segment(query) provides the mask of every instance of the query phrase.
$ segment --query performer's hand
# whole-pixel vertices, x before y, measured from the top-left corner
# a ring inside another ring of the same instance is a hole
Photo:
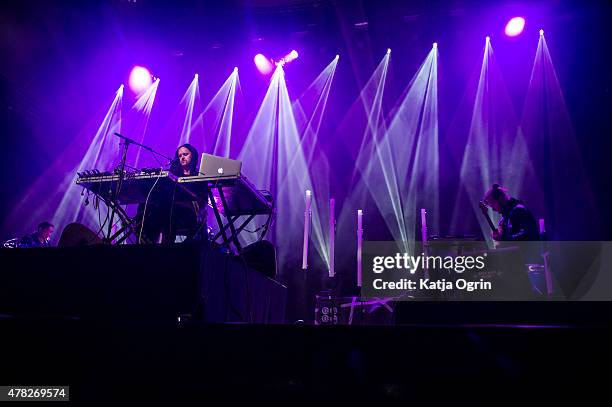
[[[479,207],[483,215],[488,216],[488,208],[484,201],[480,201],[479,203]]]
[[[492,238],[497,241],[501,240],[502,236],[502,234],[500,230],[498,229],[499,230],[492,231],[491,234]]]

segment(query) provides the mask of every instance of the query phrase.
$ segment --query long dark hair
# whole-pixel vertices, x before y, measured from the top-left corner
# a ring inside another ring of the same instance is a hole
[[[199,160],[198,151],[191,145],[187,143],[178,147],[175,152],[174,159],[171,165],[170,170],[174,175],[179,176],[184,176],[183,170],[182,170],[178,154],[180,149],[184,147],[188,149],[191,153],[192,157],[189,168],[190,170],[190,175],[197,175],[199,170],[198,165],[198,158]]]

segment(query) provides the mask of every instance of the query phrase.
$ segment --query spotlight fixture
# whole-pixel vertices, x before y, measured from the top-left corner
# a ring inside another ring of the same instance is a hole
[[[293,61],[298,58],[299,54],[296,50],[292,50],[291,52],[278,60],[274,62],[276,66],[284,66],[284,65]]]
[[[520,35],[523,31],[526,23],[524,17],[515,17],[510,19],[506,25],[505,30],[505,34],[510,37],[514,37]]]
[[[543,36],[544,34],[544,30],[542,29],[541,28],[539,32],[540,36]]]
[[[293,50],[284,58],[286,63],[290,62],[298,58],[299,55],[298,54],[296,50]]]
[[[254,58],[254,62],[259,72],[265,75],[270,73],[273,69],[273,65],[272,64],[263,54],[259,53]]]
[[[153,77],[147,68],[140,66],[135,66],[132,70],[129,77],[129,84],[130,88],[133,92],[138,93],[142,92],[148,88],[153,82]]]

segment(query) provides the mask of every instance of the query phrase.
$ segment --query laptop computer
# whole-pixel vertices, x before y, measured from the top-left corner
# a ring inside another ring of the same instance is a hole
[[[212,154],[202,153],[199,171],[200,172],[199,176],[210,177],[232,177],[239,176],[241,171],[242,161],[234,160],[223,157],[211,155]]]

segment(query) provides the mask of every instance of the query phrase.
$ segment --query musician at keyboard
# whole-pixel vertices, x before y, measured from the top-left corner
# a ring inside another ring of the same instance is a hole
[[[173,243],[178,235],[186,236],[188,240],[193,237],[199,227],[198,218],[205,219],[205,216],[199,216],[200,206],[197,202],[177,202],[166,196],[152,192],[148,202],[139,204],[137,218],[142,219],[144,213],[144,223],[142,227],[142,237],[144,241],[157,242],[161,233],[163,243]],[[193,176],[198,174],[198,152],[191,144],[182,144],[176,151],[170,167],[170,172],[177,177]]]
[[[181,146],[176,150],[174,158],[171,165],[170,170],[173,174],[179,177],[188,176],[193,176],[198,175],[198,151],[191,145],[187,143]]]

